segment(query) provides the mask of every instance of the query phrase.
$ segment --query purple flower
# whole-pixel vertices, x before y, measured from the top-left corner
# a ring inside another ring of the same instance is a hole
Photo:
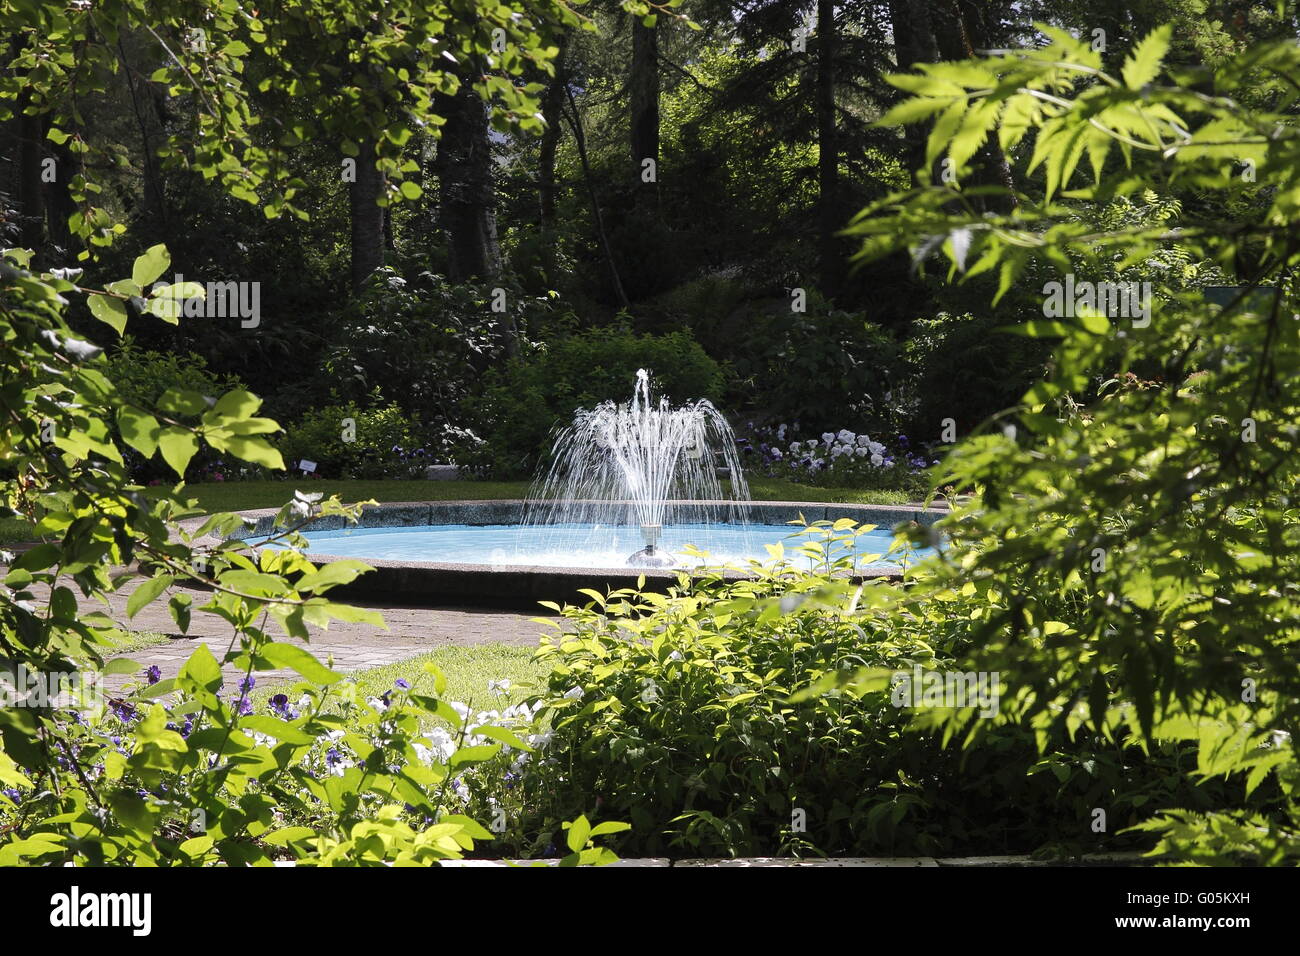
[[[239,685],[240,689],[241,695],[246,695],[252,690],[256,683],[256,679],[250,675],[244,678]]]
[[[411,685],[408,681],[403,678],[398,678],[395,682],[395,686],[400,689],[405,690],[409,690]]]
[[[241,696],[235,706],[238,716],[246,716],[252,714],[253,708],[251,701],[245,696]]]
[[[0,792],[1,792],[16,804],[21,796],[19,791],[15,788],[7,788]]]
[[[123,722],[129,722],[135,719],[137,715],[135,709],[131,704],[124,701],[115,700],[111,703],[110,708],[118,719]]]
[[[329,767],[333,767],[341,761],[342,757],[339,751],[335,748],[331,747],[327,752],[325,756],[326,762]]]
[[[297,717],[297,713],[290,708],[287,695],[280,693],[273,696],[269,702],[269,706],[272,712],[277,716],[287,720],[291,720]]]
[[[160,667],[155,664],[146,669],[145,676],[148,684],[153,685],[159,682],[162,676]]]

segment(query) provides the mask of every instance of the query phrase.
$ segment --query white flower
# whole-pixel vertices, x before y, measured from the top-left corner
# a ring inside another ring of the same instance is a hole
[[[428,749],[433,756],[440,757],[444,762],[449,760],[456,750],[455,740],[446,729],[439,727],[433,729],[425,738],[428,742]],[[417,753],[422,745],[416,743]],[[420,759],[424,759],[423,754]]]
[[[859,434],[856,439],[856,444],[861,447],[866,447],[871,444],[871,440],[867,434]]]
[[[822,442],[828,446],[834,443],[836,435],[832,432],[822,433],[821,438]]]
[[[854,433],[847,429],[843,429],[835,436],[839,441],[846,444],[852,444],[855,440],[856,437]]]
[[[873,454],[871,457],[871,464],[877,467],[883,466],[883,457],[879,454]]]
[[[796,441],[791,443],[789,447],[789,452],[794,455],[798,455],[803,451],[803,446],[801,442]]]
[[[512,685],[511,679],[502,679],[500,680],[489,680],[488,685],[488,691],[494,693],[505,694],[509,692]]]
[[[461,702],[455,701],[450,703],[449,705],[458,715],[463,722],[468,719],[470,712],[469,707]]]
[[[777,439],[780,441],[784,441],[785,436],[787,428],[786,424],[781,424],[777,430]]]
[[[678,661],[682,660],[682,656],[680,652],[674,649],[668,656],[668,660]]]
[[[549,729],[541,733],[530,735],[528,741],[531,746],[537,749],[545,748],[551,741],[554,735],[554,731]]]
[[[851,451],[850,446],[837,444],[831,449],[831,454],[832,458],[838,458]]]
[[[775,447],[770,448],[770,453],[773,459],[778,461],[782,460],[783,456],[781,450]]]
[[[864,447],[859,447],[854,450],[854,456],[860,458],[865,457],[870,454],[869,448]]]
[[[503,718],[512,721],[519,720],[528,721],[532,716],[526,702],[518,702],[520,703],[508,705],[502,713]]]
[[[563,695],[564,699],[579,700],[585,695],[583,689],[579,686],[575,686],[564,693]]]

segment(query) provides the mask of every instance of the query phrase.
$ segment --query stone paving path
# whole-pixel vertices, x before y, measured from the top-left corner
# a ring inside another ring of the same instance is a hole
[[[334,668],[342,673],[394,663],[440,648],[498,643],[534,647],[542,635],[552,630],[531,619],[539,615],[511,611],[458,608],[405,607],[352,602],[356,606],[380,611],[389,630],[362,623],[332,622],[328,629],[309,627],[311,638],[306,645],[321,661],[333,657]],[[190,593],[196,609],[211,598],[208,592],[174,587],[128,620],[125,609],[132,588],[128,587],[110,596],[110,616],[134,630],[174,635],[171,641],[120,655],[138,663],[142,670],[156,664],[165,678],[173,677],[200,643],[206,644],[219,660],[231,642],[232,626],[216,615],[194,612],[188,634],[181,636],[167,609],[167,597],[176,592]],[[256,674],[260,686],[277,679],[299,679],[292,671],[263,671]],[[131,675],[113,675],[105,679],[105,687],[111,692],[138,678]],[[223,670],[227,687],[233,689],[243,675],[228,666]],[[81,609],[105,611],[104,605],[83,599]],[[278,639],[302,643],[278,633]],[[279,632],[275,623],[270,624],[273,633]]]

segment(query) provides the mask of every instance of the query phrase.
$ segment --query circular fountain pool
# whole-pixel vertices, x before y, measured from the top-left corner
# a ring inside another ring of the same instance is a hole
[[[608,401],[576,411],[570,424],[557,431],[548,466],[540,473],[527,501],[385,504],[362,512],[360,527],[345,527],[341,516],[304,530],[311,559],[360,558],[375,569],[346,586],[347,590],[412,602],[523,602],[572,600],[586,592],[629,587],[663,590],[674,585],[682,572],[707,567],[729,577],[753,576],[753,563],[783,558],[793,567],[811,567],[829,560],[851,577],[898,576],[927,553],[894,548],[892,528],[906,520],[928,525],[938,516],[932,511],[802,503],[750,502],[735,438],[725,416],[706,399],[675,406],[652,390],[650,372],[640,369],[629,402]],[[849,543],[799,534],[791,525],[842,519],[871,525],[854,544],[851,569],[839,563],[849,556]],[[247,515],[243,535],[254,542],[272,532],[276,514]],[[802,547],[822,543],[822,555],[801,554]]]
[[[637,527],[570,524],[535,526],[512,524],[451,524],[420,527],[380,527],[308,532],[309,552],[349,558],[464,564],[495,567],[620,568],[627,564],[627,555],[641,546],[641,535]],[[677,568],[725,565],[744,568],[751,561],[769,562],[776,556],[770,548],[779,548],[792,566],[811,566],[812,559],[797,552],[812,539],[786,524],[685,524],[665,526],[659,547],[675,558]],[[927,555],[929,550],[892,550],[893,534],[881,529],[858,537],[855,552],[857,565],[906,568]]]
[[[539,542],[553,533],[574,535],[571,546],[590,541],[589,528],[535,527],[526,523],[527,503],[519,500],[388,503],[364,507],[359,524],[350,526],[340,517],[319,518],[305,529],[309,556],[317,565],[342,558],[360,559],[375,569],[330,594],[342,600],[372,600],[411,605],[467,605],[536,608],[538,601],[588,601],[582,590],[633,587],[663,591],[675,584],[681,571],[694,571],[702,560],[680,553],[686,542],[710,553],[709,564],[732,564],[721,576],[742,579],[753,574],[746,567],[747,559],[772,560],[763,544],[783,542],[787,559],[800,560],[794,551],[801,539],[790,537],[798,528],[789,521],[834,521],[845,517],[876,529],[860,539],[858,578],[896,578],[929,551],[888,553],[894,527],[911,521],[928,526],[944,512],[907,507],[788,502],[740,502],[749,518],[749,524],[707,524],[691,518],[709,511],[677,508],[682,520],[664,527],[661,546],[680,555],[677,569],[627,567],[628,554],[639,541],[639,529],[623,525],[599,529],[605,545],[581,552],[554,542],[543,547]],[[255,545],[274,532],[276,510],[243,511],[246,526],[235,534]],[[867,563],[872,554],[881,554],[878,561]]]

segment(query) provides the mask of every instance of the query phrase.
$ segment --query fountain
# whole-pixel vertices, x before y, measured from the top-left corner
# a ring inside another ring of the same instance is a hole
[[[619,526],[637,529],[644,546],[626,559],[631,567],[664,568],[677,564],[672,554],[660,546],[665,525],[682,518],[706,524],[744,524],[748,492],[731,428],[720,412],[706,399],[673,408],[666,398],[653,399],[649,372],[640,369],[631,400],[622,404],[609,401],[576,412],[573,422],[556,434],[550,467],[535,485],[525,512],[525,524],[540,527],[587,527],[593,539]],[[729,494],[724,493],[718,467],[726,468],[730,478]]]
[[[730,425],[711,403],[700,400],[677,407],[653,395],[649,373],[641,370],[628,403],[607,402],[578,412],[556,435],[551,458],[525,500],[397,502],[368,506],[356,527],[335,516],[320,518],[304,536],[312,560],[360,559],[372,567],[343,593],[402,602],[533,605],[539,601],[590,600],[592,594],[623,587],[664,591],[700,568],[733,578],[755,574],[755,565],[779,557],[790,565],[813,567],[819,557],[800,553],[792,524],[848,518],[877,528],[857,538],[856,577],[895,576],[930,551],[891,551],[893,526],[903,522],[933,523],[940,513],[926,509],[817,502],[752,502]],[[244,511],[246,526],[239,534],[255,540],[275,527],[276,510]]]

